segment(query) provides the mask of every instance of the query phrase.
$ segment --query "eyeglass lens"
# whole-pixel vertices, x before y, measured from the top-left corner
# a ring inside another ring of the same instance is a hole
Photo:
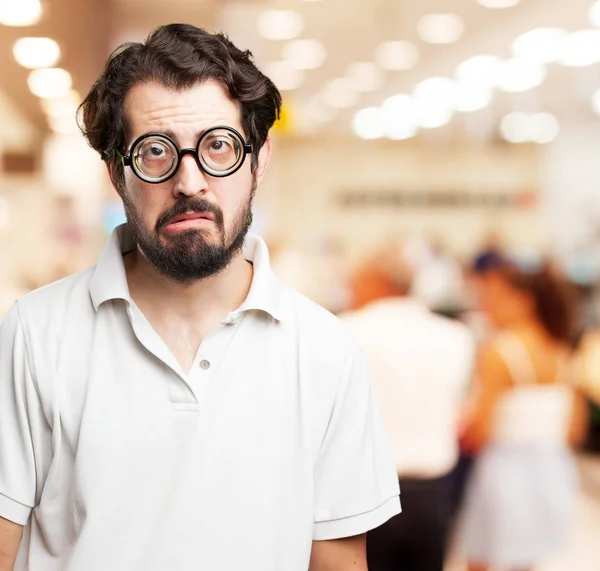
[[[199,141],[198,153],[199,159],[203,167],[208,173],[223,174],[237,167],[244,158],[243,143],[236,134],[225,129],[217,129],[207,132]],[[159,135],[152,135],[141,140],[133,150],[133,156],[136,169],[145,177],[152,180],[157,180],[170,176],[177,167],[179,151],[176,145],[167,138]]]

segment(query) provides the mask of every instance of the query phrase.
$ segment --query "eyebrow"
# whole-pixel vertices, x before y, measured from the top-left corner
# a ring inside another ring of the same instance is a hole
[[[179,146],[181,146],[179,139],[176,133],[168,128],[164,130],[154,130],[144,133],[133,139],[129,145],[130,148],[134,141],[138,140],[139,138],[147,136],[153,134],[165,135],[169,137]],[[195,133],[195,138],[196,142],[210,129],[217,127],[224,127],[227,125],[216,125],[202,130]]]

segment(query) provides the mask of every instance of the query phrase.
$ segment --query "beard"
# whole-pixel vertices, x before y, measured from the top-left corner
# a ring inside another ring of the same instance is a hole
[[[218,206],[202,198],[189,198],[181,199],[170,209],[161,213],[152,231],[146,230],[136,208],[125,191],[122,195],[128,227],[138,248],[147,260],[164,276],[179,283],[201,280],[218,274],[228,266],[236,254],[242,249],[244,241],[252,222],[252,204],[257,182],[253,182],[250,198],[238,211],[232,225],[230,234],[231,238],[227,245],[227,233],[225,229],[223,212]],[[216,233],[209,228],[189,229],[170,235],[160,233],[172,218],[187,212],[210,212],[214,218],[213,223],[216,228]]]

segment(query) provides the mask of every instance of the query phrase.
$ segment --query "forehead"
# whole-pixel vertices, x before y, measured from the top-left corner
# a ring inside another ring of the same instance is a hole
[[[126,96],[124,110],[130,134],[133,138],[150,131],[164,131],[181,132],[184,136],[188,131],[195,133],[216,125],[225,125],[241,129],[241,121],[239,104],[230,98],[225,88],[214,81],[206,81],[181,90],[175,90],[155,82],[142,83],[134,85]]]

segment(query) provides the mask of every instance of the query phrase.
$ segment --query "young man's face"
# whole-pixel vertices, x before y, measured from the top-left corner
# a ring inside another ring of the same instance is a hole
[[[247,155],[241,167],[232,175],[222,178],[210,176],[200,169],[193,156],[185,154],[175,175],[167,181],[156,184],[146,182],[137,177],[131,167],[125,167],[125,187],[121,191],[130,227],[135,235],[139,250],[161,273],[172,279],[182,282],[200,279],[216,274],[226,266],[240,249],[251,221],[251,208],[254,191],[264,174],[270,154],[270,144],[268,141],[260,151],[258,165],[253,173],[251,167],[251,156]],[[246,140],[247,134],[242,131],[239,105],[230,99],[225,89],[215,82],[209,81],[181,91],[175,91],[157,83],[135,84],[125,99],[125,114],[127,119],[129,138],[125,151],[128,155],[131,144],[141,136],[151,133],[168,135],[180,149],[195,148],[201,135],[210,127],[223,126],[234,128]],[[162,150],[152,146],[146,149],[150,160]]]

